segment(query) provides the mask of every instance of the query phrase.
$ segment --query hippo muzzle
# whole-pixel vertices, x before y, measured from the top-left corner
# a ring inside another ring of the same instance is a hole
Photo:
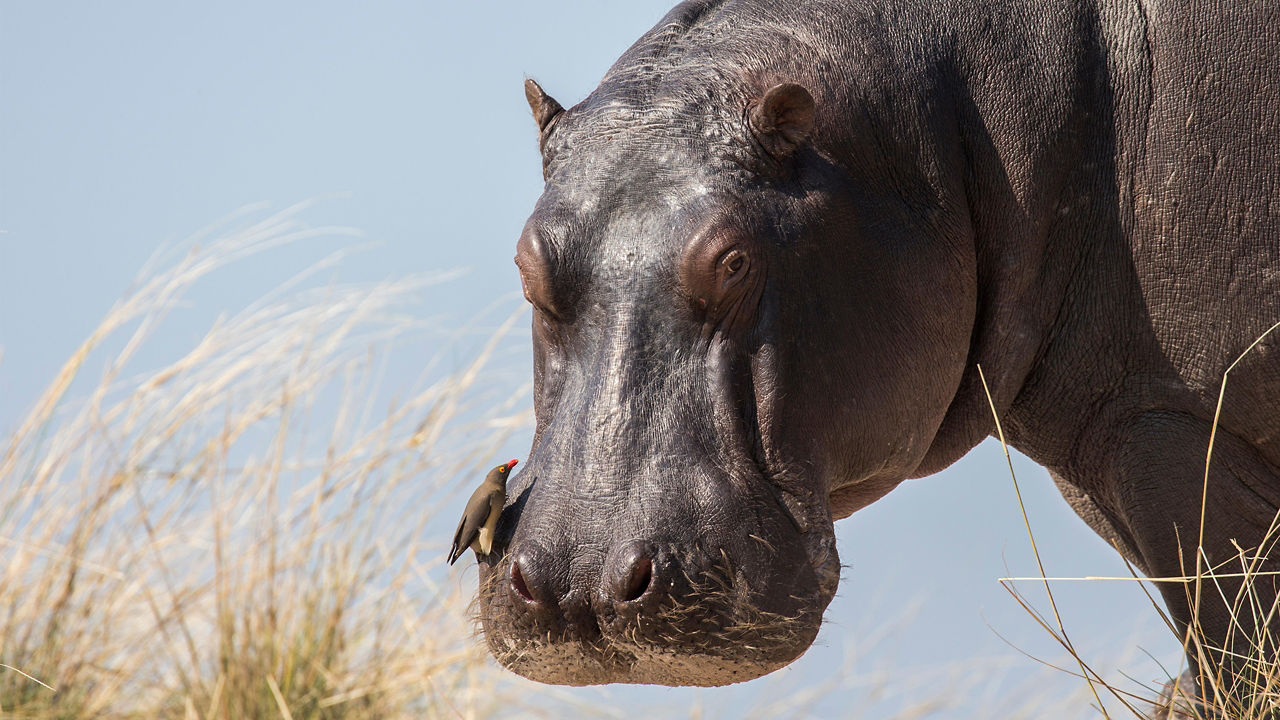
[[[664,481],[634,481],[624,490],[612,480],[602,483],[620,490],[597,495],[580,479],[557,472],[542,449],[513,483],[508,516],[518,519],[513,533],[503,539],[505,551],[481,564],[480,609],[490,650],[502,664],[525,677],[547,683],[581,685],[611,682],[716,686],[752,679],[786,665],[808,649],[819,628],[823,611],[833,595],[839,570],[829,518],[804,532],[779,492],[759,476],[742,487],[729,477],[683,475]],[[687,483],[709,489],[675,500],[672,495]]]

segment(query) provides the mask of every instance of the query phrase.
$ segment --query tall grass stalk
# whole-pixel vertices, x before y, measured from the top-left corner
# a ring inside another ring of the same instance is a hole
[[[470,365],[380,408],[375,398],[379,357],[391,341],[422,329],[402,308],[423,283],[409,280],[366,287],[310,287],[300,278],[244,310],[218,318],[190,349],[147,373],[133,370],[135,359],[194,283],[228,263],[335,230],[304,228],[292,209],[220,233],[178,255],[162,256],[88,335],[0,448],[0,718],[311,718],[480,717],[494,712],[495,669],[474,640],[461,591],[437,584],[429,571],[443,555],[441,539],[424,533],[458,477],[480,471],[508,434],[528,424],[527,391],[496,399],[478,381],[514,315]]]

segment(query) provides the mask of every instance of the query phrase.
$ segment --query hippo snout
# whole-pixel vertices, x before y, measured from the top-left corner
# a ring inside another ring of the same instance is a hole
[[[739,535],[742,526],[721,523],[711,526],[691,518],[674,518],[667,524],[653,523],[648,533],[637,531],[637,508],[625,507],[593,524],[583,515],[579,523],[548,522],[565,516],[556,510],[572,504],[559,497],[539,498],[535,496],[519,509],[520,520],[507,523],[504,550],[481,565],[481,614],[487,639],[495,658],[515,672],[538,681],[574,685],[620,682],[677,685],[721,685],[750,679],[783,666],[801,654],[814,639],[828,598],[800,544],[783,535],[795,527],[782,518]]]

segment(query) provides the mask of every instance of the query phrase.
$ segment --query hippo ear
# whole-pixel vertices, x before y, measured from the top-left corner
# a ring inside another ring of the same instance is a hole
[[[526,78],[524,84],[525,94],[540,133],[544,132],[553,119],[564,110],[562,106],[550,96],[531,78]]]
[[[750,126],[757,139],[769,154],[778,159],[787,156],[807,140],[814,124],[815,101],[807,89],[800,85],[792,83],[783,83],[772,87],[765,94],[749,111]]]

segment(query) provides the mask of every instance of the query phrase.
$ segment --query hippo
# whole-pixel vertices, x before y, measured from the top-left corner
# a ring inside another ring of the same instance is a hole
[[[1280,4],[1222,3],[1062,0],[693,0],[677,6],[621,56],[586,100],[566,109],[532,79],[524,87],[537,127],[545,188],[517,241],[515,259],[532,313],[535,431],[525,470],[511,479],[492,554],[481,559],[478,609],[488,647],[501,664],[530,679],[557,684],[637,683],[712,686],[747,680],[785,666],[809,647],[840,579],[833,525],[910,479],[938,473],[995,432],[998,416],[1009,444],[1045,467],[1078,515],[1144,574],[1165,578],[1193,571],[1201,543],[1207,568],[1262,545],[1280,507],[1280,343],[1267,335],[1231,370],[1206,480],[1206,455],[1224,372],[1280,315]],[[1193,610],[1185,584],[1158,584],[1172,617],[1222,648],[1233,635],[1226,604],[1239,582],[1228,578]],[[1276,585],[1263,577],[1253,587],[1264,610],[1275,600]],[[1189,660],[1231,664],[1210,647]],[[1264,630],[1245,618],[1234,634]]]

